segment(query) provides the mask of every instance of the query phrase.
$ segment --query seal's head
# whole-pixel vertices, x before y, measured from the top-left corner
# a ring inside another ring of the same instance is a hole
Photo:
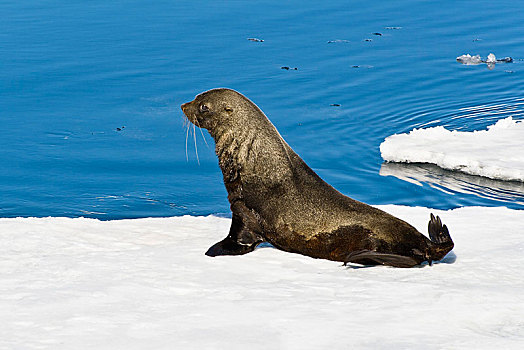
[[[197,95],[193,101],[185,103],[181,106],[182,110],[190,122],[199,127],[207,129],[214,138],[220,137],[226,131],[241,129],[250,124],[257,123],[253,119],[253,115],[264,115],[254,103],[241,94],[233,90],[224,88],[219,88],[207,91]]]
[[[230,89],[220,88],[210,90],[197,95],[193,101],[183,104],[181,108],[190,122],[199,127],[207,129],[215,142],[215,152],[219,159],[219,164],[224,175],[225,184],[238,180],[241,172],[245,179],[251,175],[273,182],[281,175],[290,173],[289,155],[293,152],[281,137],[277,130],[261,110],[251,101],[240,93]]]

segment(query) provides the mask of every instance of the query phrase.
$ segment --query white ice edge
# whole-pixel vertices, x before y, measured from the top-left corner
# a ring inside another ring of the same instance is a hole
[[[466,349],[520,349],[524,340],[524,308],[522,268],[524,264],[524,212],[505,208],[472,207],[443,211],[418,207],[380,206],[385,210],[409,222],[425,233],[430,212],[438,214],[448,226],[456,245],[452,254],[457,257],[431,267],[404,269],[383,267],[348,269],[335,262],[314,259],[269,248],[262,248],[243,256],[209,258],[203,254],[209,246],[227,235],[230,219],[215,217],[184,217],[107,221],[79,218],[34,218],[0,219],[0,245],[3,251],[0,272],[0,348],[15,349],[362,349],[391,348],[414,349]]]
[[[381,154],[383,159],[390,162],[429,163],[435,164],[445,169],[462,171],[471,174],[502,180],[524,181],[524,122],[515,120],[509,117],[497,122],[486,130],[475,131],[471,132],[453,131],[448,130],[441,126],[422,129],[415,129],[406,134],[397,134],[387,137],[380,147]]]

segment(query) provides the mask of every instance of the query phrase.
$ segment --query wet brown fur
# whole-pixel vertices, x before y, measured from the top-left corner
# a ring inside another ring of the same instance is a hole
[[[192,101],[182,105],[182,110],[192,123],[207,129],[215,141],[217,154],[233,215],[231,228],[228,236],[210,248],[206,254],[210,256],[244,254],[254,250],[259,243],[266,241],[282,250],[330,260],[374,265],[379,264],[403,267],[413,266],[426,261],[441,260],[454,246],[444,224],[432,217],[430,228],[439,240],[432,241],[405,222],[385,212],[343,195],[320,178],[291,148],[282,138],[274,126],[254,103],[236,91],[228,89],[215,89],[200,94]]]

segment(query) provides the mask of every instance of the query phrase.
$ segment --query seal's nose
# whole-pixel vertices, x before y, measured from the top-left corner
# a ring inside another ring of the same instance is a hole
[[[183,111],[185,114],[186,112],[186,111],[189,106],[190,102],[188,102],[181,105],[182,112]]]

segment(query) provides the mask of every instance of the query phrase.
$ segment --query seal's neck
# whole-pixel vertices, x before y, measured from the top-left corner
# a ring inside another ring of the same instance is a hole
[[[241,174],[244,179],[250,176],[255,176],[261,181],[266,182],[266,180],[274,182],[278,176],[290,173],[292,166],[290,155],[293,151],[285,142],[271,122],[267,119],[258,123],[252,123],[243,127],[229,128],[225,130],[214,129],[215,151],[219,160],[219,164],[224,176],[224,183],[232,182],[238,179]]]
[[[215,152],[219,160],[219,164],[224,176],[225,183],[234,181],[238,178],[240,171],[248,169],[250,161],[254,156],[256,137],[254,133],[248,131],[239,133],[231,129],[221,133],[215,137]]]

